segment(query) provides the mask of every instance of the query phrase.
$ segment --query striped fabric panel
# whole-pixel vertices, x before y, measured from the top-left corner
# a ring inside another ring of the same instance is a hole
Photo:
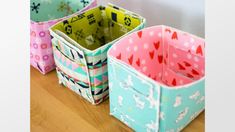
[[[104,60],[98,60],[94,63],[87,63],[88,68],[91,69],[96,69],[101,67],[107,64],[107,58]]]
[[[108,72],[107,67],[107,65],[105,65],[101,67],[96,69],[88,69],[90,77],[93,78],[107,73]]]
[[[107,52],[110,47],[111,47],[114,42],[111,42],[109,43],[97,50],[92,53],[86,54],[86,59],[88,63],[92,63],[90,62],[97,63],[93,61],[98,60],[105,60],[107,57]]]
[[[71,65],[67,65],[66,61],[70,61],[70,60],[65,57],[63,59],[59,59],[58,54],[60,54],[60,52],[56,49],[54,49],[55,53],[55,62],[57,66],[58,67],[63,71],[74,78],[78,80],[80,80],[86,83],[88,83],[88,77],[85,72],[86,71],[80,71],[83,70],[79,67],[76,69],[72,69]],[[108,76],[107,69],[107,65],[98,69],[93,70],[89,70],[90,75],[89,76],[89,77],[91,81],[91,86],[95,88],[101,88],[100,85],[107,82]],[[59,58],[61,58],[64,56],[61,54],[62,57]],[[71,63],[75,63],[73,62],[71,60]],[[64,59],[64,62],[61,61]]]
[[[91,102],[91,98],[94,98],[94,100],[99,102],[99,100],[104,99],[102,98],[108,96],[108,94],[109,90],[108,92],[109,86],[108,88],[108,84],[107,80],[104,84],[98,85],[103,88],[98,88],[92,89],[91,94],[93,96],[90,96],[86,90],[87,89],[85,89],[79,85],[76,85],[78,84],[73,82],[75,81],[70,81],[74,79],[62,71],[57,67],[57,73],[59,78],[63,83],[64,85],[72,90],[78,94],[82,96],[87,99],[87,100]],[[89,87],[87,90],[90,90]]]
[[[103,96],[97,96],[93,98],[95,98],[94,101],[95,99],[95,104],[99,104],[101,102],[105,100],[109,97],[109,91],[108,90],[106,91],[101,95]]]
[[[56,69],[59,80],[63,83],[63,85],[67,87],[76,93],[83,97],[87,100],[93,104],[94,104],[94,101],[92,93],[91,93],[89,88],[87,89],[84,88],[79,85],[78,85],[72,81],[71,82],[72,78],[67,79],[65,76],[67,76],[67,75],[57,68],[58,69]]]
[[[59,40],[60,41],[57,41],[58,48],[60,49],[57,49],[61,52],[67,57],[71,60],[72,60],[77,63],[84,65],[85,65],[86,62],[87,64],[89,69],[96,69],[101,67],[107,64],[107,50],[106,52],[101,54],[97,56],[87,56],[84,58],[82,51],[77,50],[79,49],[75,49],[71,46],[68,46],[68,45]],[[87,58],[86,59],[86,60],[83,59]]]
[[[77,73],[71,70],[70,70],[59,63],[58,63],[56,59],[55,61],[57,68],[58,68],[65,73],[77,80],[79,80],[85,83],[89,83],[88,78],[87,76],[80,74]]]
[[[66,63],[62,62],[61,59],[58,58],[55,52],[54,57],[55,63],[57,67],[58,67],[63,71],[70,75],[71,76],[76,79],[78,79],[82,81],[87,83],[89,82],[88,79],[87,73],[80,67],[79,67],[75,69],[73,69],[71,65],[66,65]]]
[[[58,46],[53,46],[53,50],[57,51],[64,56],[70,60],[70,61],[75,62],[83,66],[85,66],[86,63],[81,62],[84,61],[84,62],[86,61],[78,58],[79,53],[78,53],[74,50],[69,50],[72,52],[65,51],[67,50],[62,49]],[[59,55],[58,57],[60,57]],[[77,59],[74,59],[75,58]]]
[[[99,72],[98,70],[99,73],[100,71],[100,74],[92,74],[95,76],[91,76],[90,74],[90,79],[94,81],[91,81],[91,86],[95,88],[103,88],[99,86],[102,85],[102,84],[107,82],[108,78],[107,66],[105,66],[104,71],[103,71],[101,67]],[[68,68],[68,67],[63,65],[63,63],[61,63],[55,56],[55,62],[58,68],[59,68],[67,74],[74,78],[78,80],[80,80],[86,83],[88,83],[88,76],[87,76],[84,74],[80,74],[77,72],[73,72],[75,71]]]
[[[103,83],[98,86],[92,86],[92,91],[100,91],[102,89],[106,88],[108,85],[108,81],[107,81]]]
[[[94,77],[90,77],[90,81],[92,86],[97,86],[107,81],[108,81],[108,72],[107,72],[105,73],[104,73],[101,75]]]
[[[82,51],[77,50],[79,49],[75,49],[71,46],[68,46],[68,45],[59,40],[57,43],[59,47],[61,52],[65,54],[68,58],[74,61],[82,64],[83,64],[84,66],[86,61],[82,59],[84,59],[84,57]]]
[[[57,71],[61,73],[64,78],[65,76],[65,78],[73,83],[78,85],[82,87],[83,88],[89,88],[89,83],[84,82],[73,77],[63,71],[58,67],[56,67]]]

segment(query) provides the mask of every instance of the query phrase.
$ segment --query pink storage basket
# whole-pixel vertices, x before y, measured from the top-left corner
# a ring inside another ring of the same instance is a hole
[[[71,15],[71,13],[67,13],[70,14],[62,18],[53,19],[46,21],[40,21],[38,22],[31,19],[30,26],[30,63],[33,67],[37,69],[43,74],[45,74],[55,69],[55,64],[53,56],[52,47],[51,38],[48,28],[60,21],[78,13],[85,11],[96,6],[97,4],[97,0],[87,0],[83,1],[84,4],[84,8],[81,9],[75,13]],[[31,12],[33,11],[37,11],[36,12],[35,14],[39,12],[36,10],[40,8],[36,6],[43,6],[43,3],[35,2],[31,1]],[[73,1],[71,0],[69,1],[71,2],[61,2],[60,4],[66,3],[64,4],[68,4]],[[49,4],[51,3],[47,3],[45,4]],[[80,1],[78,2],[83,2],[81,1]],[[54,8],[53,5],[52,8]]]

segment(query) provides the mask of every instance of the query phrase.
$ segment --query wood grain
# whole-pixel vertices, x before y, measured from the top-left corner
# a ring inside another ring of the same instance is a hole
[[[81,97],[63,86],[58,84],[58,81],[55,70],[46,75],[42,75],[37,71],[32,66],[30,72],[31,77],[30,81],[31,89],[31,120],[31,131],[34,132],[94,132],[98,131],[103,132],[129,132],[133,131],[115,118],[109,115],[109,101],[107,100],[96,107],[92,105]],[[184,132],[204,132],[204,112],[199,116],[182,131]]]

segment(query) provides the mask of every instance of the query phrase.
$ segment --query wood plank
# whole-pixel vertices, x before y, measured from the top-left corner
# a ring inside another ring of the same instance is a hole
[[[67,88],[63,86],[58,84],[58,81],[55,70],[46,75],[41,75],[38,71],[31,67],[31,82],[30,80],[31,86],[31,131],[34,132],[72,132],[77,131],[81,132],[94,131],[110,132],[108,131],[117,132],[131,132],[132,130],[118,120],[113,117],[109,115],[109,101],[107,100],[96,107],[92,105],[84,99]],[[184,132],[204,132],[204,112],[199,116],[182,131]]]

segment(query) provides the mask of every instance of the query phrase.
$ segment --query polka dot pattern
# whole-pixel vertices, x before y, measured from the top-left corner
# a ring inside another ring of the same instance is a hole
[[[35,55],[35,59],[39,61],[40,59],[41,58],[37,55]]]
[[[46,71],[50,71],[51,67],[50,66],[46,66],[45,69]]]
[[[47,49],[47,47],[48,47],[46,43],[42,43],[44,44],[41,44],[41,49]]]
[[[48,55],[44,55],[43,57],[43,61],[44,59],[45,61],[49,59],[49,56]]]
[[[51,39],[48,29],[48,28],[53,25],[58,21],[54,21],[49,24],[47,23],[35,23],[31,24],[31,28],[30,35],[31,39],[30,40],[30,51],[31,49],[30,57],[30,61],[31,65],[35,67],[37,69],[42,73],[45,74],[55,68],[55,64],[54,64],[52,48]]]
[[[34,49],[38,49],[38,44],[34,43],[33,45]]]
[[[41,37],[45,37],[46,33],[44,31],[40,31],[42,32],[39,32],[39,36]]]
[[[45,74],[49,72],[54,69],[55,69],[55,63],[53,57],[52,45],[51,41],[51,37],[48,29],[53,25],[65,18],[69,17],[70,16],[66,16],[63,18],[55,19],[47,21],[41,22],[30,21],[30,61],[31,65],[37,69],[43,74]],[[94,1],[88,6],[79,11],[85,11],[96,6],[96,1]]]
[[[31,31],[31,35],[32,37],[36,37],[36,33],[33,31]]]

